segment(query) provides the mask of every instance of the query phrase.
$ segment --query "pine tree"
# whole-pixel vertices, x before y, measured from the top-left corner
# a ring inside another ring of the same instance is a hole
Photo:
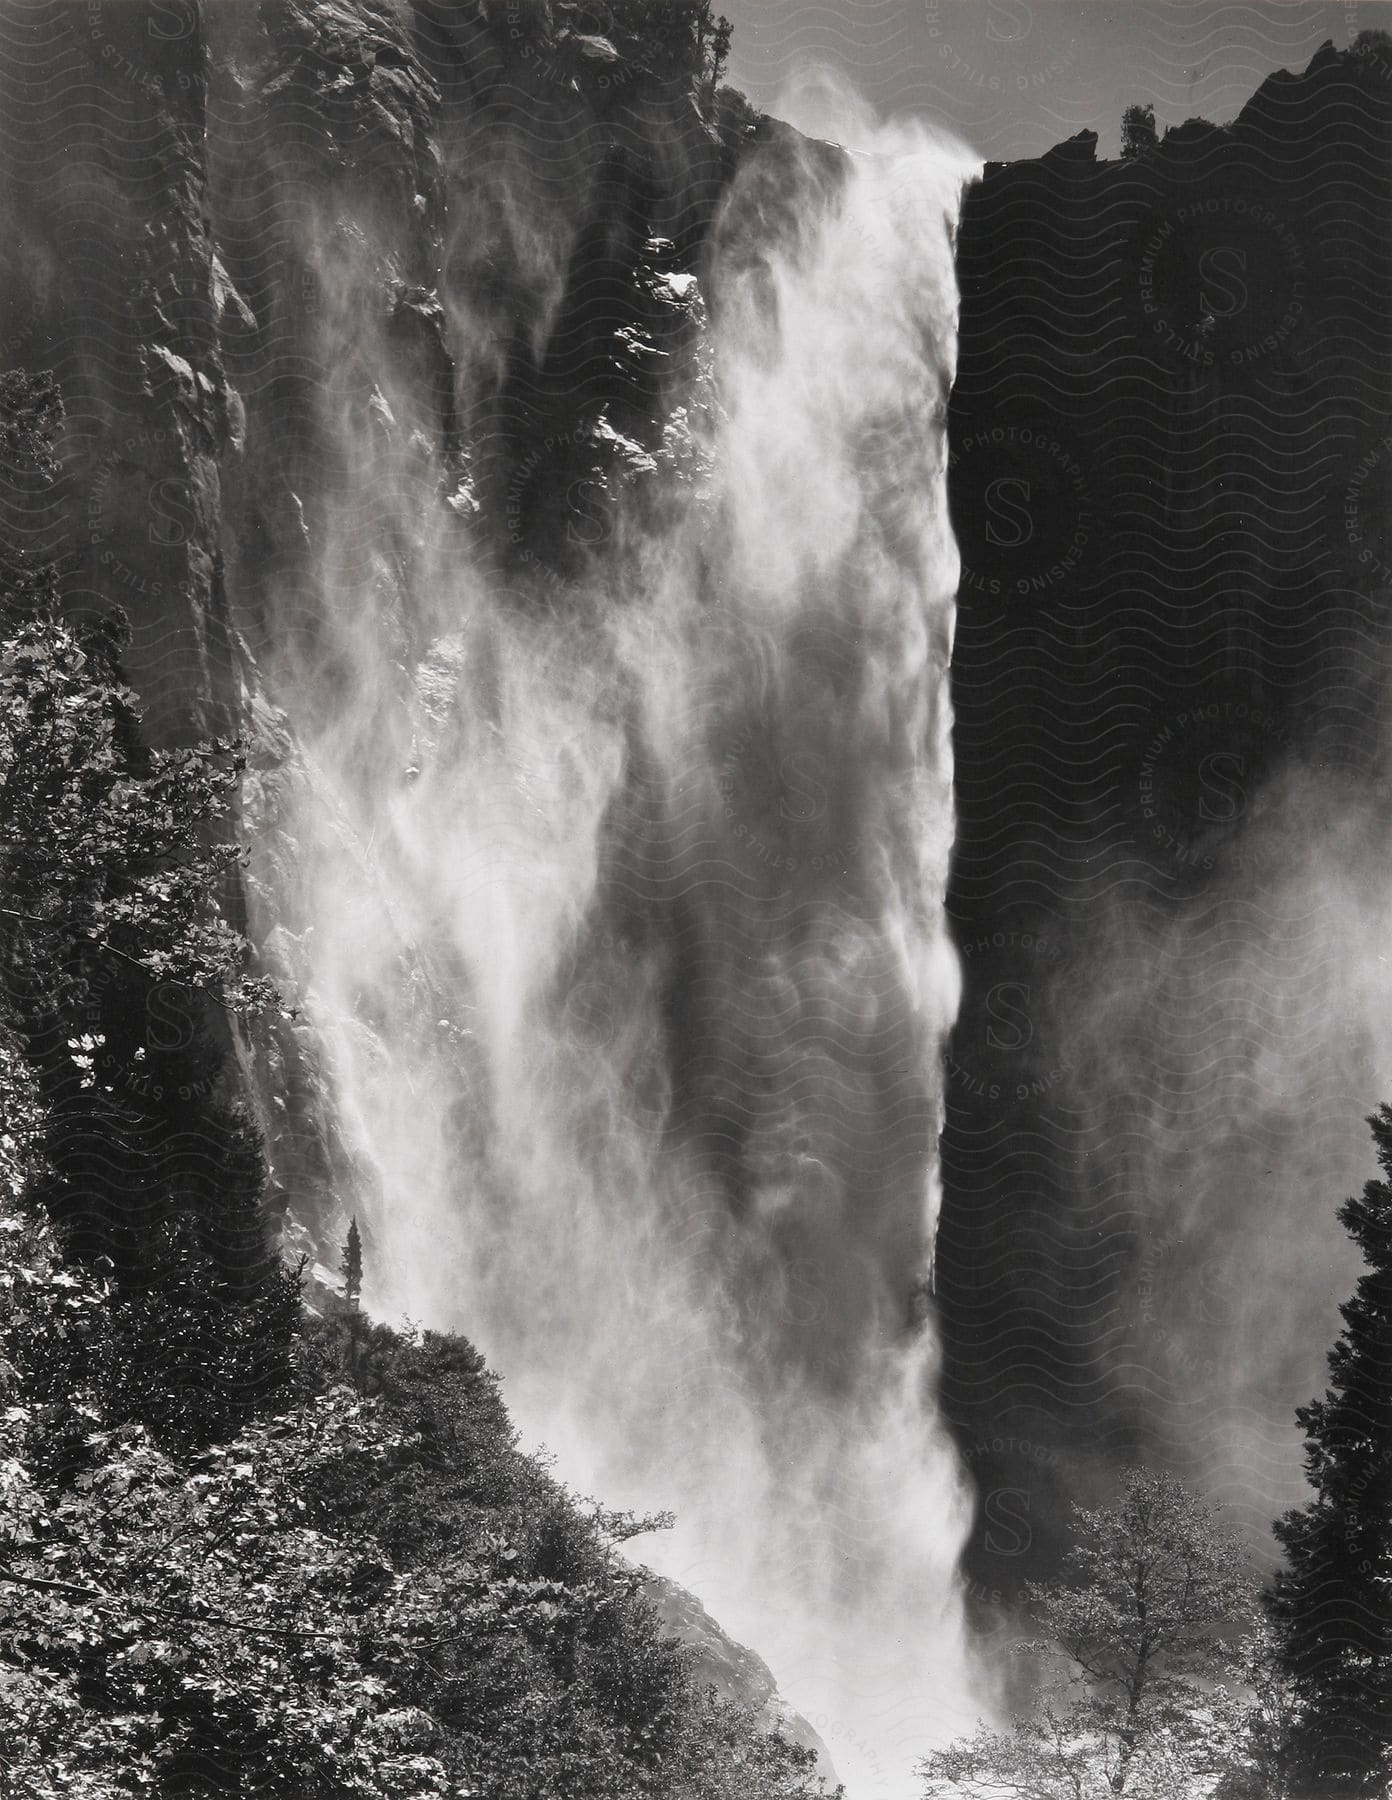
[[[1153,104],[1142,105],[1136,104],[1127,107],[1123,114],[1121,130],[1121,155],[1124,160],[1136,159],[1155,147],[1157,142],[1157,130]]]
[[[1392,1180],[1370,1179],[1359,1197],[1346,1200],[1338,1215],[1370,1267],[1341,1311],[1345,1326],[1329,1357],[1330,1384],[1323,1398],[1296,1411],[1306,1439],[1305,1466],[1315,1499],[1278,1520],[1274,1531],[1287,1556],[1268,1599],[1283,1662],[1295,1689],[1298,1708],[1287,1754],[1294,1791],[1315,1800],[1343,1800],[1384,1795],[1392,1782]],[[1392,1108],[1385,1104],[1369,1120],[1384,1177],[1392,1178]]]
[[[362,1256],[360,1235],[354,1215],[350,1223],[341,1268],[344,1279],[344,1298],[349,1307],[355,1312],[359,1310],[362,1278]]]

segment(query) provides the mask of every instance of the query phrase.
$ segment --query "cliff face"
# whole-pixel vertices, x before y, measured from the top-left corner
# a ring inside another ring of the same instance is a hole
[[[701,111],[691,69],[650,67],[642,46],[579,34],[543,9],[290,5],[209,11],[213,117],[208,174],[218,239],[249,314],[231,363],[250,415],[248,458],[257,485],[236,512],[246,542],[237,587],[240,602],[296,556],[305,532],[322,534],[335,487],[324,471],[336,420],[323,419],[323,393],[352,387],[352,371],[326,369],[347,311],[359,309],[367,373],[367,339],[384,332],[389,356],[370,373],[417,404],[413,426],[444,454],[461,523],[486,512],[490,551],[556,549],[534,512],[552,488],[564,496],[579,476],[594,476],[616,434],[650,438],[658,426],[658,389],[691,322],[682,282],[697,266],[739,134]],[[384,393],[370,428],[390,439],[397,423]],[[304,518],[276,518],[286,489],[303,495]],[[590,431],[602,410],[610,421],[610,437]]]
[[[675,1583],[657,1576],[644,1589],[668,1631],[691,1649],[696,1680],[722,1695],[754,1710],[764,1729],[775,1730],[817,1755],[819,1770],[833,1783],[836,1778],[826,1746],[815,1730],[782,1700],[770,1669],[755,1653],[730,1638],[694,1596]]]
[[[720,124],[690,50],[579,32],[569,9],[295,3],[206,9],[209,101],[206,197],[229,282],[226,364],[245,411],[245,445],[230,471],[224,527],[243,702],[256,727],[246,805],[263,850],[252,879],[252,928],[291,979],[305,978],[291,923],[267,896],[294,884],[293,730],[268,697],[266,656],[278,659],[282,694],[337,668],[350,685],[361,648],[341,595],[351,590],[375,615],[400,685],[421,648],[431,563],[447,556],[522,596],[542,574],[563,585],[574,559],[610,534],[609,507],[619,487],[641,477],[664,426],[663,396],[700,323],[693,278],[745,121]],[[320,1048],[311,1028],[296,1024],[264,1050],[258,1087],[289,1096],[272,1129],[276,1182],[302,1226],[337,1222],[343,1195],[360,1177],[325,1111]]]
[[[0,102],[4,118],[4,226],[13,254],[3,291],[0,341],[7,366],[53,370],[65,418],[59,449],[62,473],[41,520],[28,509],[16,527],[37,552],[60,560],[67,601],[75,611],[118,603],[132,621],[131,671],[159,736],[230,723],[234,712],[222,562],[222,461],[238,440],[237,406],[224,378],[219,313],[231,300],[207,224],[205,48],[191,8],[114,6],[13,8],[0,23]]]
[[[702,83],[700,46],[680,37],[587,34],[574,8],[335,3],[59,4],[19,8],[0,22],[0,101],[6,118],[4,224],[17,253],[0,298],[0,340],[7,366],[52,371],[61,403],[60,481],[37,495],[11,483],[13,524],[34,554],[58,559],[73,610],[121,605],[133,626],[127,666],[156,741],[251,728],[252,767],[245,796],[258,828],[274,828],[289,737],[265,700],[258,659],[290,610],[307,658],[322,641],[326,538],[352,559],[392,532],[389,501],[346,542],[341,527],[344,429],[368,433],[392,478],[437,484],[443,467],[463,553],[501,568],[556,564],[607,530],[608,499],[662,437],[662,394],[700,331],[694,285],[716,206],[753,119]],[[301,1223],[325,1216],[335,1175],[310,1036],[261,1048],[263,1081],[291,1094],[284,1118],[267,1117],[278,1192],[296,1191]],[[410,547],[399,543],[381,595],[408,632]],[[362,356],[344,367],[343,344],[358,337]]]
[[[1386,53],[1325,50],[1302,72],[1272,76],[1228,129],[1192,122],[1130,161],[1099,163],[1087,132],[1032,163],[989,165],[965,205],[958,244],[962,337],[951,424],[953,513],[964,563],[953,671],[959,824],[949,905],[964,966],[964,1003],[949,1051],[939,1282],[947,1345],[946,1395],[986,1502],[970,1552],[978,1594],[1009,1590],[1091,1465],[1143,1451],[1225,1484],[1259,1530],[1271,1497],[1249,1472],[1294,1463],[1283,1421],[1319,1369],[1282,1363],[1277,1325],[1329,1278],[1308,1251],[1310,1218],[1334,1203],[1368,1092],[1361,1013],[1349,1009],[1351,929],[1316,876],[1359,884],[1334,832],[1381,837],[1380,695],[1388,632],[1388,367],[1389,80]],[[1233,1471],[1263,1433],[1245,1483]]]
[[[290,578],[332,489],[320,403],[335,313],[350,302],[387,335],[402,388],[423,396],[422,419],[453,468],[462,518],[488,500],[496,553],[546,537],[531,509],[621,451],[615,436],[651,437],[673,359],[692,335],[687,278],[700,262],[716,205],[752,122],[738,101],[702,88],[698,46],[586,35],[568,9],[362,4],[175,4],[23,7],[4,20],[0,84],[5,110],[5,228],[16,253],[1,296],[0,344],[7,366],[52,369],[63,398],[65,492],[54,496],[44,544],[62,559],[72,604],[120,601],[135,628],[130,670],[161,730],[228,717],[239,679],[227,632],[254,653],[269,581]],[[551,439],[550,463],[530,465],[511,506],[502,503],[518,464]],[[230,602],[222,548],[236,560]],[[379,407],[373,429],[390,434],[394,421]],[[611,432],[589,432],[603,410]]]
[[[1233,1207],[1226,1237],[1197,1213],[1167,1138],[1194,1125],[1194,1109],[1138,1118],[1130,1101],[1205,1063],[1204,1035],[1140,1042],[1166,956],[1202,989],[1211,946],[1287,854],[1261,823],[1289,770],[1329,767],[1365,811],[1381,793],[1374,718],[1386,646],[1388,102],[1385,61],[1324,51],[1304,73],[1272,78],[1230,129],[1190,126],[1132,162],[1099,165],[1086,135],[1034,163],[987,167],[960,224],[961,344],[948,469],[963,566],[953,677],[959,834],[948,903],[965,969],[964,1011],[947,1060],[946,1206],[936,1269],[948,1409],[986,1501],[971,1555],[978,1592],[1010,1587],[1035,1530],[1101,1443],[1117,1455],[1177,1428],[1152,1391],[1207,1391],[1232,1295],[1205,1276],[1211,1249],[1259,1230],[1253,1207]],[[391,0],[58,1],[0,15],[1,220],[15,252],[0,294],[0,359],[53,374],[63,411],[58,482],[33,489],[18,460],[0,470],[5,519],[34,555],[56,557],[74,610],[120,604],[134,626],[128,669],[159,739],[240,728],[251,742],[244,802],[258,863],[244,906],[272,961],[293,971],[300,951],[267,897],[295,887],[295,669],[330,671],[313,703],[327,719],[356,676],[346,587],[385,629],[397,669],[421,664],[421,592],[452,559],[482,571],[527,622],[601,636],[568,584],[594,547],[696,485],[703,441],[691,414],[720,404],[707,327],[722,301],[713,266],[748,271],[768,241],[798,238],[780,169],[829,194],[845,165],[710,89],[700,44],[597,34],[577,8]],[[929,1160],[936,1105],[911,1056],[883,1053],[899,991],[891,957],[845,938],[814,972],[831,1002],[776,965],[786,872],[871,859],[858,789],[820,800],[797,787],[867,686],[840,614],[797,641],[796,722],[764,746],[759,641],[730,660],[750,704],[718,763],[721,855],[743,885],[732,935],[757,944],[749,978],[709,974],[723,920],[678,913],[665,1005],[694,1057],[673,1079],[702,1131],[720,1199],[827,1265],[861,1266],[786,1221],[798,1182],[816,1186],[864,1119],[913,1122],[891,1154],[849,1164],[873,1199]],[[318,1040],[290,1021],[273,1041],[243,1047],[292,1236],[322,1251],[361,1172],[325,1110]],[[681,885],[634,841],[606,869],[616,927],[567,1004],[599,1043],[619,976],[648,951],[646,919]],[[815,1342],[828,1392],[843,1348],[790,1256],[748,1306],[771,1342]],[[855,1054],[836,1064],[798,1129],[780,1109],[790,1068],[828,1017]],[[908,468],[892,413],[861,444],[865,492],[884,516]],[[885,1232],[869,1252],[917,1283],[922,1231]],[[1142,1330],[1166,1283],[1191,1329],[1157,1347]],[[870,745],[888,769],[923,722],[906,707]],[[437,1021],[476,1092],[488,1082],[467,1026]],[[1294,936],[1299,977],[1318,993],[1321,920]],[[1320,1118],[1348,1068],[1330,1054],[1305,1087]],[[478,712],[492,731],[506,672],[482,669]],[[756,1018],[734,1050],[709,1021],[747,1004]],[[1273,1159],[1294,1133],[1263,1119],[1250,1141]],[[719,212],[737,168],[754,165],[742,212]],[[626,745],[638,816],[657,781]],[[1305,1153],[1337,1166],[1342,1116]],[[424,659],[426,685],[451,681],[448,644]],[[884,530],[891,560],[910,531]]]

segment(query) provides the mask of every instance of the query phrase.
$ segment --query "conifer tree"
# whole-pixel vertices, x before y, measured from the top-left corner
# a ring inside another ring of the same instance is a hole
[[[362,1277],[362,1262],[361,1241],[355,1215],[351,1220],[345,1245],[341,1270],[344,1280],[344,1299],[354,1312],[359,1311]]]
[[[1384,1179],[1369,1179],[1360,1196],[1345,1201],[1338,1217],[1362,1250],[1369,1269],[1341,1310],[1345,1326],[1329,1357],[1330,1383],[1324,1397],[1296,1411],[1306,1439],[1305,1464],[1315,1499],[1280,1518],[1274,1529],[1287,1557],[1268,1599],[1283,1662],[1296,1694],[1296,1715],[1287,1751],[1292,1790],[1313,1800],[1345,1800],[1384,1795],[1392,1784],[1392,1179],[1392,1108],[1385,1104],[1369,1119]]]
[[[1123,160],[1132,160],[1155,148],[1157,143],[1157,129],[1153,104],[1134,104],[1126,108],[1123,114],[1121,132],[1121,153]]]

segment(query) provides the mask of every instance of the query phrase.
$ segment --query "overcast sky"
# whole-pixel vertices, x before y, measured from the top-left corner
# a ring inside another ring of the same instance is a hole
[[[1099,154],[1117,154],[1121,111],[1129,102],[1153,102],[1161,128],[1197,114],[1221,123],[1230,119],[1271,70],[1302,67],[1326,38],[1342,48],[1362,27],[1392,28],[1392,0],[1307,4],[1300,0],[1253,5],[1194,0],[931,0],[716,0],[735,28],[728,79],[763,109],[789,116],[797,106],[779,105],[780,91],[811,63],[842,73],[882,113],[909,113],[949,126],[983,156],[1000,160],[1035,155],[1085,127],[1099,131]]]

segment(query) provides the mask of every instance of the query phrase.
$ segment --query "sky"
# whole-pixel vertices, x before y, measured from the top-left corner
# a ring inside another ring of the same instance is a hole
[[[1100,156],[1118,154],[1121,112],[1130,102],[1153,103],[1161,129],[1196,115],[1221,123],[1231,119],[1264,78],[1275,69],[1303,67],[1327,38],[1342,48],[1363,28],[1392,29],[1392,0],[1308,4],[1303,0],[1244,5],[1222,0],[917,0],[717,0],[734,29],[727,79],[762,109],[801,123],[787,87],[818,64],[844,76],[882,114],[907,114],[950,128],[984,158],[1002,160],[1034,156],[1086,127],[1098,131]]]

